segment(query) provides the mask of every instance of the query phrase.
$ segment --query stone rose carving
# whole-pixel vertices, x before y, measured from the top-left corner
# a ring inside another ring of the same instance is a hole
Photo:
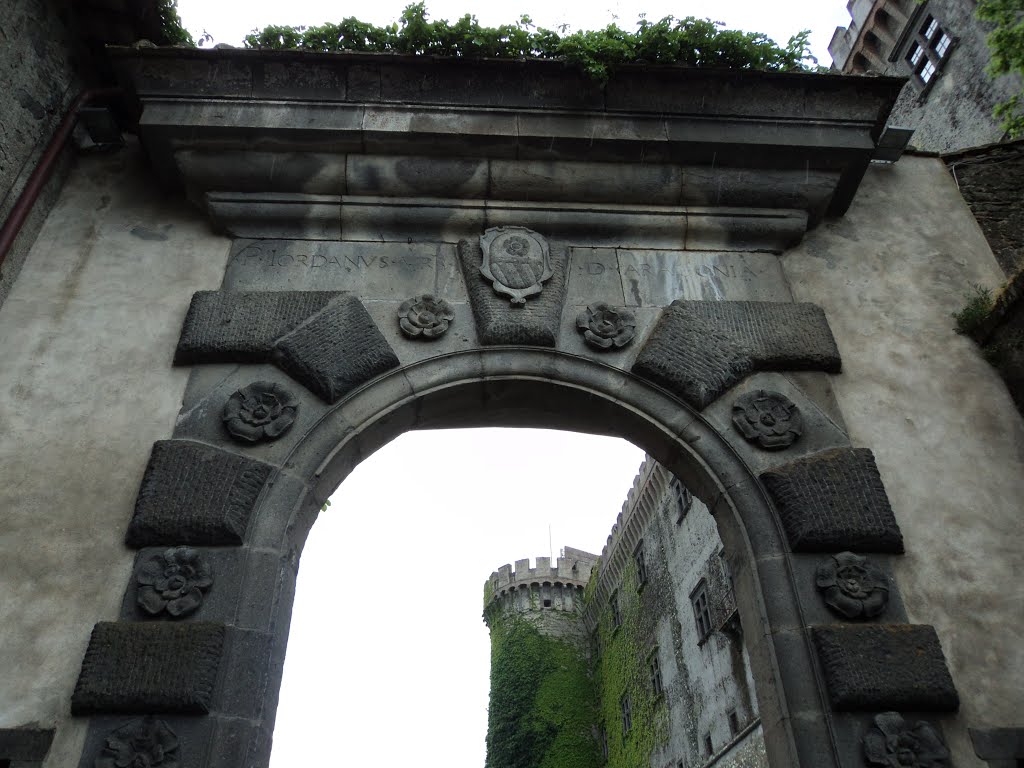
[[[157,615],[164,612],[176,618],[191,614],[201,605],[204,593],[213,583],[212,568],[196,549],[188,547],[175,547],[153,556],[144,563],[137,576],[137,604],[150,615]]]
[[[635,334],[635,319],[632,313],[617,309],[603,302],[596,302],[590,305],[577,316],[577,328],[582,332],[587,343],[598,349],[622,348],[631,342]]]
[[[738,431],[750,442],[755,442],[762,448],[769,450],[783,449],[794,443],[802,433],[802,418],[798,407],[781,393],[762,390],[757,390],[741,396],[733,403],[733,422]]]
[[[179,768],[178,749],[179,743],[177,737],[164,721],[148,717],[132,721],[110,733],[106,738],[104,747],[94,764],[94,768]]]
[[[835,612],[850,619],[875,617],[886,608],[889,596],[888,580],[880,568],[866,558],[850,552],[842,552],[823,561],[817,569],[816,584],[823,594],[826,604]]]
[[[950,764],[950,754],[937,733],[928,722],[919,721],[912,727],[908,726],[901,715],[895,712],[885,712],[874,717],[874,725],[864,738],[865,755],[869,765],[887,768],[948,768]]]
[[[443,299],[438,299],[431,295],[427,294],[409,299],[402,303],[398,311],[401,330],[407,337],[430,339],[440,337],[448,330],[450,322],[454,319],[454,312],[450,304]]]
[[[271,382],[255,382],[233,393],[225,405],[222,415],[222,419],[227,430],[237,441],[254,443],[264,440],[272,441],[277,439],[290,429],[295,420],[298,407],[298,402],[291,393],[279,385]]]

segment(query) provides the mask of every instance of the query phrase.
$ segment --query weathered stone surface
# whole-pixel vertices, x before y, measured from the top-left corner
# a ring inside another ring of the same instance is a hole
[[[792,550],[799,552],[837,552],[842,551],[903,553],[903,541],[872,453],[869,449],[838,448],[813,455],[761,474],[760,478],[769,491],[775,503]]]
[[[276,341],[326,306],[337,293],[305,291],[246,292],[200,291],[194,295],[185,319],[175,355],[174,365],[223,362],[263,362],[268,358]]]
[[[168,440],[155,442],[137,497],[134,515],[124,540],[131,547],[189,544],[210,545],[242,543],[255,502],[272,470],[271,465],[199,443],[182,440]]]
[[[1008,276],[1013,276],[1024,264],[1024,191],[1020,182],[1024,175],[1024,143],[1017,142],[1005,145],[997,145],[942,158],[955,174],[959,190],[978,222],[999,264]]]
[[[930,711],[956,711],[959,706],[959,698],[950,675],[934,628],[926,625],[835,625],[811,628],[811,633],[821,662],[833,708],[840,710],[865,710],[896,709]]]
[[[341,294],[307,322],[279,340],[275,346],[273,359],[280,368],[327,402],[332,403],[359,385],[399,365],[399,360],[357,297]]]
[[[545,283],[541,293],[529,297],[524,305],[511,306],[508,298],[497,294],[491,284],[480,272],[483,255],[479,242],[459,240],[458,255],[481,343],[488,345],[526,345],[552,347],[556,344],[561,313],[566,294],[568,247],[552,245],[550,256],[552,275]]]
[[[699,408],[703,408],[744,377],[756,370],[819,370],[838,373],[841,364],[838,351],[822,310],[814,305],[801,303],[675,301],[667,307],[632,368],[634,373],[668,389]]]
[[[37,761],[41,763],[49,749],[54,737],[54,730],[34,727],[0,729],[0,754],[9,760],[21,762]]]
[[[208,622],[158,623],[100,622],[94,628],[72,699],[72,712],[76,715],[113,712],[136,713],[170,712],[203,714],[209,711],[225,636],[225,626]]]

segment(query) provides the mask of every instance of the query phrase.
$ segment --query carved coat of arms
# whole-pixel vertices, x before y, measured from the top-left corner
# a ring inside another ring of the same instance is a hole
[[[545,239],[537,233],[524,227],[511,226],[486,229],[480,240],[483,257],[480,271],[492,284],[496,292],[510,297],[510,303],[514,306],[525,306],[527,296],[540,293],[544,282],[552,276],[549,248]]]

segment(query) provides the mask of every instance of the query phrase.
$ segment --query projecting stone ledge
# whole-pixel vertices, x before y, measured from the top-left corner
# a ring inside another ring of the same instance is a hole
[[[675,393],[697,408],[702,409],[749,374],[761,370],[815,370],[837,373],[842,369],[839,353],[822,308],[806,303],[727,301],[716,302],[676,300],[665,309],[632,368],[632,372]]]

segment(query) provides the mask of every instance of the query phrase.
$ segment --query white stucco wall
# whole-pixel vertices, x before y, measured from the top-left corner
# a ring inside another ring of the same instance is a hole
[[[152,184],[137,147],[132,144],[117,154],[81,158],[48,218],[0,312],[0,435],[0,460],[5,480],[0,486],[0,660],[0,729],[35,724],[58,729],[46,765],[63,768],[77,764],[85,725],[69,719],[70,698],[91,629],[96,621],[115,619],[133,557],[120,538],[130,516],[152,442],[170,435],[189,371],[169,367],[182,319],[193,291],[218,287],[228,255],[228,240],[212,235],[207,223],[183,203],[165,198]]]
[[[906,155],[896,165],[871,167],[847,216],[822,225],[782,259],[796,299],[815,302],[824,307],[842,355],[844,371],[832,381],[854,445],[872,448],[905,539],[907,555],[895,559],[895,570],[911,623],[934,624],[962,700],[959,718],[943,720],[958,768],[980,768],[965,727],[1020,726],[1021,691],[1024,687],[1024,603],[1021,499],[1024,495],[1024,425],[1002,382],[971,341],[954,333],[951,314],[960,308],[972,282],[995,288],[1004,276],[941,160]]]

